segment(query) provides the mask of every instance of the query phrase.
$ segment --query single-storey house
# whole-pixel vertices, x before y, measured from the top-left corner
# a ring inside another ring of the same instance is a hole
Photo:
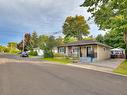
[[[90,40],[81,40],[83,41],[79,41],[63,45],[58,47],[58,53],[63,54],[67,56],[79,57],[81,61],[93,62],[96,61],[102,60],[109,59],[111,55],[111,47],[105,44],[100,43],[96,41]]]

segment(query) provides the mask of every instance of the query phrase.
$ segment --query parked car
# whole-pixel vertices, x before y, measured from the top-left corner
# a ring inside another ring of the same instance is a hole
[[[22,52],[20,56],[23,57],[28,57],[29,56],[27,52],[25,51],[23,52]]]

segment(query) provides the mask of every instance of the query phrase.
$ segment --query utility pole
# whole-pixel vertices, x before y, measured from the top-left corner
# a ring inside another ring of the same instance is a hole
[[[24,52],[24,36],[25,36],[23,31],[23,48],[22,52]]]

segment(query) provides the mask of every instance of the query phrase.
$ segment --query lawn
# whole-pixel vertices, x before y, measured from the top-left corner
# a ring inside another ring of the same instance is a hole
[[[60,57],[57,57],[53,58],[45,58],[41,59],[44,60],[48,61],[55,62],[62,64],[68,64],[72,62],[72,60],[68,58]]]
[[[116,68],[113,72],[122,74],[127,75],[127,60],[123,62],[119,65],[120,66]]]

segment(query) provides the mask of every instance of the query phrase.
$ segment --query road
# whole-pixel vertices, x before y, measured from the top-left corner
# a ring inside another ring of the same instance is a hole
[[[24,62],[6,62],[6,59],[10,60],[10,56],[0,55],[0,58],[2,61],[3,59],[5,63],[4,64],[0,64],[0,95],[127,95],[127,77],[120,76],[106,73],[90,70],[73,67],[62,65],[48,64],[44,64],[42,60],[42,63],[37,65],[35,60],[35,64],[29,64],[27,61],[26,64],[24,60]]]

